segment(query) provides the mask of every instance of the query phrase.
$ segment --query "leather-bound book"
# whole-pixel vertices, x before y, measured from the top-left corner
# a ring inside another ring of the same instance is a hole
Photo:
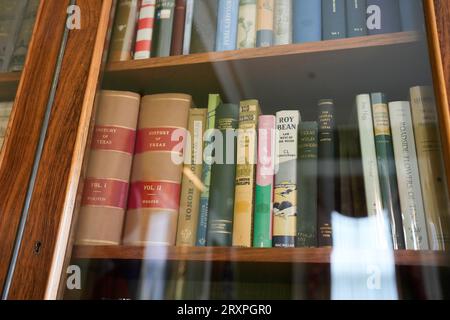
[[[116,245],[120,244],[129,186],[129,182],[133,156],[140,99],[139,95],[131,92],[109,91],[102,91],[98,97],[98,107],[94,131],[92,139],[86,177],[85,181],[76,239],[77,244],[99,245]]]
[[[171,55],[173,56],[177,55],[181,55],[183,51],[183,43],[185,23],[186,13],[186,0],[176,0],[175,5],[174,19],[173,26],[173,30],[171,46]]]
[[[174,18],[175,0],[156,0],[156,7],[154,29],[152,43],[152,56],[159,57],[165,57],[170,55],[173,30],[174,22]]]
[[[176,238],[178,214],[180,202],[181,180],[182,176],[184,139],[188,122],[189,110],[192,104],[192,97],[185,94],[157,94],[143,97],[141,104],[132,173],[123,242],[127,245],[174,245]]]

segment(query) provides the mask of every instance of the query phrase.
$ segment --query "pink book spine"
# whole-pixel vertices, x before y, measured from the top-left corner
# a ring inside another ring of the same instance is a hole
[[[142,0],[139,16],[136,39],[134,59],[145,59],[150,58],[151,54],[152,41],[153,31],[155,12],[155,4],[156,0]]]

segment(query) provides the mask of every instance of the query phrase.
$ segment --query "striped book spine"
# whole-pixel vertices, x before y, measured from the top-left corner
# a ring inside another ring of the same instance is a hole
[[[139,16],[137,32],[134,59],[136,60],[141,59],[145,59],[150,58],[151,54],[153,31],[155,14],[155,10],[156,0],[142,0]]]
[[[268,47],[273,45],[274,31],[274,0],[257,0],[257,34],[256,47]]]

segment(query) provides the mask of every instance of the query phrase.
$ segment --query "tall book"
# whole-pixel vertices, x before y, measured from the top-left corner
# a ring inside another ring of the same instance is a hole
[[[174,56],[177,55],[181,55],[183,52],[183,45],[184,33],[186,14],[186,0],[176,0],[175,5],[174,13],[173,32],[171,43],[170,55]]]
[[[200,201],[200,194],[203,191],[201,181],[203,154],[203,136],[206,124],[207,109],[202,109],[192,108],[189,113],[188,138],[186,141],[185,164],[183,170],[182,186],[181,191],[176,246],[195,246],[197,235],[198,220]]]
[[[346,12],[347,34],[348,37],[356,37],[363,36],[367,35],[367,17],[366,13],[367,5],[366,0],[346,0]]]
[[[424,31],[425,29],[424,11],[423,4],[422,0],[399,0],[401,20],[402,31]]]
[[[389,116],[388,105],[386,100],[386,96],[382,93],[372,93],[371,95],[373,118],[374,123],[375,143],[377,157],[378,169],[383,208],[390,220],[390,226],[394,249],[400,250],[405,248],[405,242],[399,196],[392,139]]]
[[[298,159],[299,157],[298,168],[299,172],[298,193],[299,210],[297,224],[297,236],[296,247],[317,247],[317,182],[318,150],[318,122],[301,122],[299,126]]]
[[[239,11],[239,0],[219,0],[218,15],[217,27],[216,42],[216,51],[236,50],[237,42],[237,34]]]
[[[322,22],[321,1],[315,0],[294,0],[293,3],[293,43],[300,43],[321,41],[322,37]]]
[[[257,8],[257,0],[241,0],[239,8],[238,30],[237,49],[252,48],[256,47],[256,30]]]
[[[133,59],[133,43],[136,33],[137,23],[139,16],[139,0],[120,0],[117,5],[117,10],[110,42],[109,57],[108,56],[109,61],[125,61]]]
[[[215,50],[216,35],[218,16],[218,0],[196,0],[194,4],[192,23],[191,39],[190,48],[190,53],[211,52]]]
[[[211,180],[211,170],[213,159],[214,136],[216,113],[218,107],[222,102],[219,94],[210,94],[209,97],[206,126],[204,149],[204,158],[202,170],[201,180],[204,188],[200,196],[200,201],[197,235],[196,246],[205,246],[206,242],[208,223],[209,203]]]
[[[174,22],[175,0],[156,0],[155,24],[153,36],[152,47],[153,56],[158,57],[163,57],[170,56],[171,47]]]
[[[207,245],[225,247],[232,245],[233,215],[235,192],[236,162],[236,142],[235,131],[238,127],[239,119],[239,106],[234,104],[220,104],[216,111],[216,122],[215,127],[217,131],[216,135],[220,135],[222,139],[216,137],[214,144],[215,146],[215,155],[211,170],[211,180],[209,204],[209,211],[207,237]]]
[[[345,0],[322,0],[322,39],[327,40],[345,38],[346,36],[346,4]]]
[[[77,244],[98,245],[120,245],[124,218],[126,208],[133,154],[135,145],[136,129],[139,111],[140,95],[130,92],[108,91],[101,91],[98,97],[99,102],[97,111],[88,164],[77,231],[76,240]]]
[[[399,192],[403,221],[403,225],[405,236],[405,246],[407,250],[429,250],[427,229],[419,172],[412,120],[410,103],[407,101],[389,102],[389,112],[393,142]]]
[[[182,55],[186,55],[190,53],[190,49],[192,30],[193,17],[194,9],[194,0],[186,0],[186,8],[185,21],[183,38],[183,42]]]
[[[257,8],[256,45],[258,47],[268,47],[273,45],[274,37],[274,0],[257,0]]]
[[[318,166],[318,245],[321,247],[327,247],[332,246],[332,234],[331,213],[337,209],[336,200],[337,191],[336,180],[337,175],[336,144],[335,109],[333,100],[325,99],[319,101],[318,106],[319,137],[318,152],[319,165]]]
[[[442,148],[440,140],[439,123],[437,115],[436,102],[432,87],[418,86],[410,89],[412,115],[416,144],[420,179],[428,229],[429,245],[431,250],[448,250],[450,247],[450,227],[448,191],[448,186],[446,182],[446,173],[444,163],[442,156]]]
[[[401,23],[399,1],[397,0],[367,0],[367,20],[368,34],[371,35],[388,33],[401,32]]]
[[[141,103],[131,181],[123,240],[126,245],[175,245],[180,198],[182,172],[183,166],[183,150],[189,113],[192,102],[191,96],[183,94],[157,94],[143,97]]]
[[[141,0],[141,4],[139,12],[139,17],[138,22],[134,56],[134,59],[149,59],[152,55],[152,43],[154,28],[155,12],[155,8],[156,0]]]
[[[274,45],[283,45],[292,43],[292,35],[293,19],[292,4],[292,0],[275,0],[274,13]]]
[[[233,230],[233,238],[232,245],[238,247],[252,247],[254,202],[255,190],[255,181],[257,150],[257,137],[258,119],[260,112],[259,102],[256,100],[248,100],[240,102],[239,119],[239,127],[237,139],[236,173],[234,211]]]
[[[295,247],[295,243],[297,235],[297,215],[298,211],[297,190],[297,182],[298,134],[298,129],[301,119],[299,111],[281,111],[276,113],[276,129],[278,134],[276,144],[276,167],[273,210],[274,214],[273,227],[273,247]]]
[[[347,126],[342,126],[342,125],[337,128],[338,135],[339,149],[339,158],[335,161],[339,161],[339,205],[339,212],[344,215],[349,216],[354,216],[354,211],[352,195],[351,167],[350,160],[350,146],[349,146],[352,142],[350,138],[350,128]]]
[[[271,115],[264,115],[259,117],[258,142],[257,173],[256,177],[255,200],[254,229],[253,246],[259,248],[267,248],[272,247],[273,205],[273,200],[275,165],[275,133],[276,117]]]

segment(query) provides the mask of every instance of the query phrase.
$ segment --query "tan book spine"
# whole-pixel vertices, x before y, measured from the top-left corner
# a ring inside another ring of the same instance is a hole
[[[184,94],[157,94],[143,97],[141,104],[131,182],[123,241],[128,245],[175,245],[177,224],[180,201],[181,183],[183,164],[183,157],[184,139],[188,122],[189,110],[192,104],[192,97]]]
[[[186,149],[185,158],[185,164],[183,170],[182,186],[181,193],[176,246],[195,246],[197,233],[197,229],[199,213],[200,195],[203,189],[201,179],[203,163],[203,135],[205,131],[207,109],[191,109],[189,116],[189,138],[187,142],[191,147]]]
[[[232,242],[233,246],[242,247],[252,247],[254,202],[255,188],[256,160],[257,146],[257,131],[258,119],[260,112],[259,102],[256,100],[248,100],[242,101],[240,105],[239,126],[237,142],[237,155],[236,178],[233,229],[233,238]]]
[[[101,91],[98,97],[98,105],[87,170],[83,193],[82,202],[76,238],[77,244],[94,245],[116,245],[120,244],[127,199],[136,132],[137,121],[139,112],[140,96],[136,93],[116,91]]]
[[[442,152],[442,148],[439,135],[439,125],[435,99],[432,87],[414,87],[410,89],[412,114],[418,161],[420,179],[427,223],[430,249],[435,250],[446,250],[450,249],[450,205],[448,197],[448,188],[446,181]]]

